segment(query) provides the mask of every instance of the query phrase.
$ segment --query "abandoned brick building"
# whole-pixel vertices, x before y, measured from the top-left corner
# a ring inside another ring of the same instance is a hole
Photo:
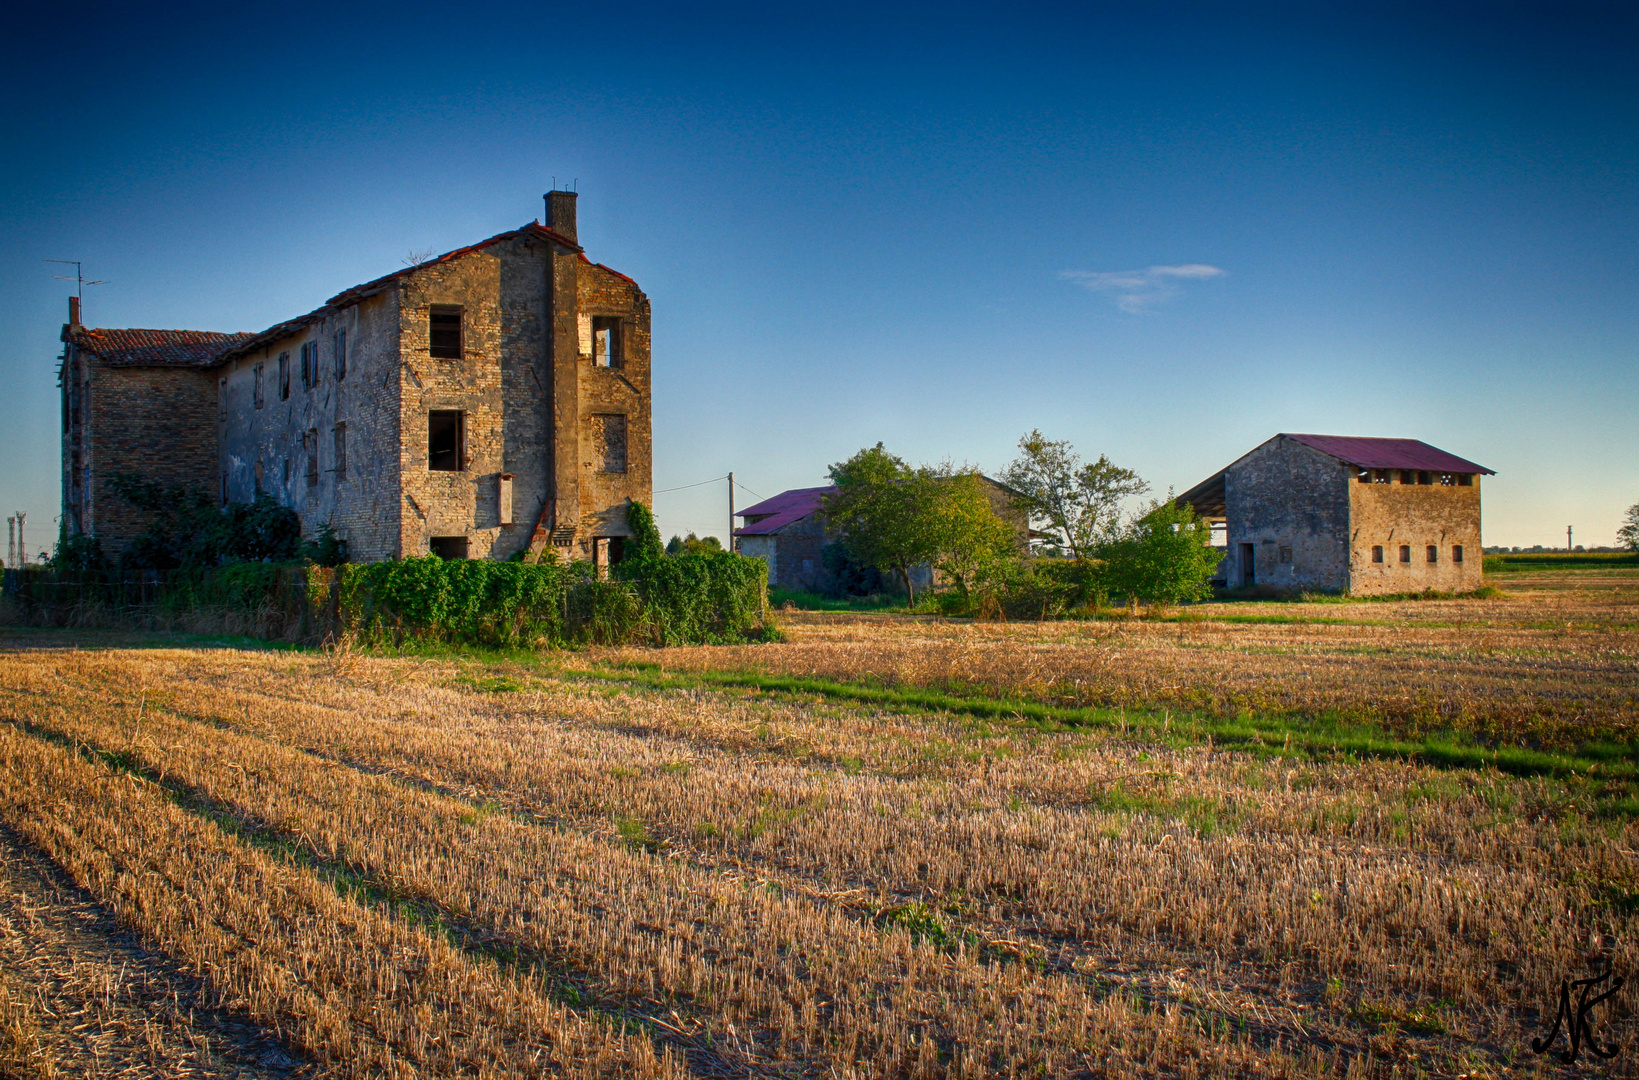
[[[1216,579],[1231,588],[1262,586],[1284,591],[1305,589],[1376,595],[1426,591],[1469,591],[1482,585],[1480,476],[1493,471],[1417,440],[1278,434],[1177,498],[1225,530],[1226,553]]]
[[[266,494],[297,511],[308,536],[327,523],[347,543],[350,558],[365,561],[425,554],[503,559],[520,552],[618,561],[628,530],[625,507],[651,499],[650,309],[646,296],[631,279],[588,259],[577,241],[575,193],[549,192],[546,225],[536,222],[342,292],[314,311],[255,333],[84,328],[75,300],[62,334],[63,502],[67,532],[91,534],[114,556],[143,530],[142,516],[108,487],[120,472],[210,493],[224,504]]]
[[[790,490],[740,511],[735,515],[745,519],[745,525],[733,531],[736,548],[743,555],[761,558],[768,563],[770,586],[812,590],[822,586],[825,573],[821,552],[824,547],[840,537],[826,520],[823,511],[825,498],[837,490],[834,485]],[[1014,527],[1019,552],[1027,551],[1030,538],[1035,535],[1028,527],[1027,516],[1017,505],[1018,492],[989,477],[981,476],[986,494],[997,515]],[[937,583],[933,568],[924,564],[911,569],[912,586],[919,591]]]

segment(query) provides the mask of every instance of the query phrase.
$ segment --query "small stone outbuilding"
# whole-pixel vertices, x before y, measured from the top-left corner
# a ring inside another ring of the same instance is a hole
[[[1279,434],[1177,497],[1224,531],[1226,552],[1215,581],[1230,588],[1265,587],[1283,591],[1312,590],[1364,595],[1398,594],[1433,590],[1460,592],[1479,588],[1483,579],[1480,478],[1494,471],[1415,439]]]

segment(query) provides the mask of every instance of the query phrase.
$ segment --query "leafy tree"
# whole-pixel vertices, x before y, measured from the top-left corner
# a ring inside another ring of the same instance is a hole
[[[1619,529],[1617,535],[1618,543],[1631,551],[1639,552],[1639,504],[1635,504],[1626,511],[1623,525]]]
[[[651,511],[643,504],[633,501],[628,504],[626,514],[627,522],[633,533],[626,546],[625,559],[637,562],[662,558],[666,553]]]
[[[1014,553],[1014,530],[996,514],[980,474],[974,471],[952,472],[947,467],[934,474],[928,486],[929,504],[925,510],[933,565],[955,583],[965,607],[974,583],[996,565],[1010,560]]]
[[[664,548],[668,555],[697,554],[723,551],[722,543],[716,536],[700,538],[691,531],[686,537],[673,536]]]
[[[1100,543],[1113,537],[1119,529],[1121,500],[1146,493],[1150,488],[1134,471],[1116,466],[1103,454],[1096,462],[1085,464],[1068,441],[1048,439],[1037,429],[1019,440],[1020,455],[1002,475],[1005,482],[1021,494],[1019,501],[1030,516],[1058,534],[1060,546],[1078,560],[1091,558]]]
[[[263,493],[250,503],[234,503],[220,509],[201,491],[170,488],[131,474],[117,474],[109,480],[114,492],[151,516],[149,527],[134,540],[121,561],[128,567],[163,569],[215,566],[233,562],[284,561],[296,559],[301,549],[301,524],[297,513]]]
[[[881,442],[829,468],[829,475],[838,490],[826,499],[824,511],[829,523],[842,533],[842,542],[852,560],[898,575],[910,600],[915,603],[910,568],[932,561],[936,551],[928,510],[937,497],[930,471],[913,469],[902,459],[888,452]]]
[[[1175,502],[1170,491],[1166,500],[1152,501],[1144,514],[1127,524],[1098,550],[1103,560],[1103,577],[1111,591],[1124,595],[1136,612],[1140,600],[1161,606],[1210,596],[1210,579],[1220,560],[1220,554],[1210,546],[1210,525],[1188,505]]]

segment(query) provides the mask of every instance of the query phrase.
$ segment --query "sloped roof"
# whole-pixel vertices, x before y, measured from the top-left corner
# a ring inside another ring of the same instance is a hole
[[[736,516],[761,519],[734,530],[734,536],[770,535],[784,527],[820,511],[826,497],[837,490],[833,484],[828,486],[790,490],[737,512]]]
[[[111,366],[136,367],[211,367],[229,351],[256,336],[250,332],[228,333],[201,331],[128,328],[124,329],[81,328],[65,328],[63,340],[70,341],[80,350],[95,356]]]
[[[1282,433],[1289,438],[1360,468],[1407,469],[1454,473],[1479,473],[1495,475],[1494,471],[1415,439],[1334,436]]]
[[[528,234],[552,241],[577,253],[584,253],[579,244],[535,221],[518,229],[499,234],[475,244],[455,250],[343,291],[330,298],[323,306],[308,313],[275,325],[254,336],[222,355],[223,360],[251,352],[258,348],[289,336],[335,312],[385,290],[400,280],[432,267],[446,263],[504,241]]]

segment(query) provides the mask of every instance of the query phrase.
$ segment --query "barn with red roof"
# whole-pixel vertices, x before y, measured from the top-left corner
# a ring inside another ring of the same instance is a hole
[[[1481,476],[1494,474],[1490,469],[1416,439],[1337,436],[1282,433],[1264,443],[1178,497],[1223,530],[1226,548],[1217,583],[1231,588],[1332,591],[1358,595],[1380,595],[1428,591],[1468,592],[1482,585]]]

